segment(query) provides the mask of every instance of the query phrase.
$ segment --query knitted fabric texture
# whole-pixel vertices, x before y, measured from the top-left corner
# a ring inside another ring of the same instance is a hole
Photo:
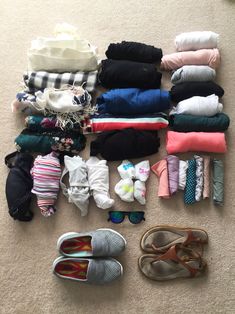
[[[162,55],[162,49],[156,48],[154,46],[148,45],[142,43],[126,41],[122,41],[121,43],[112,43],[109,45],[107,50],[105,54],[106,54],[107,58],[111,59],[122,60],[127,60],[139,62],[149,63],[153,63],[161,61]]]
[[[145,89],[151,89],[160,87],[161,83],[162,73],[158,72],[154,64],[144,63],[122,60],[115,60],[107,59],[102,61],[101,71],[99,74],[99,80],[102,86],[109,88],[126,88],[133,87]]]
[[[54,206],[55,201],[56,201],[59,190],[59,186],[61,173],[61,169],[59,160],[54,152],[50,153],[50,154],[43,156],[40,155],[35,159],[33,169],[32,167],[31,173],[33,180],[33,186],[32,193],[37,194],[37,203],[41,211],[41,214],[46,217],[50,216],[55,213],[56,210]]]

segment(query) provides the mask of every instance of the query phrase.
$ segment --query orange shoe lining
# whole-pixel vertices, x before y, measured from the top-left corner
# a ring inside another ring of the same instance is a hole
[[[62,252],[67,253],[65,254],[70,254],[83,251],[92,251],[91,242],[91,236],[88,236],[84,237],[75,237],[71,239],[66,240],[61,244],[61,248]]]
[[[86,278],[87,271],[88,265],[89,262],[84,260],[85,261],[76,261],[68,260],[66,261],[62,261],[57,264],[55,268],[56,273],[66,277],[72,278],[85,280]]]

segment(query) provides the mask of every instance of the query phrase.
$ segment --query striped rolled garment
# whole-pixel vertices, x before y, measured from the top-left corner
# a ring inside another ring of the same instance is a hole
[[[55,213],[56,210],[54,206],[55,201],[56,201],[59,190],[59,185],[61,174],[61,169],[59,160],[55,152],[53,152],[44,156],[39,155],[34,161],[34,165],[31,171],[31,174],[33,178],[33,188],[31,192],[37,195],[37,203],[41,211],[41,214],[46,217],[50,216]]]

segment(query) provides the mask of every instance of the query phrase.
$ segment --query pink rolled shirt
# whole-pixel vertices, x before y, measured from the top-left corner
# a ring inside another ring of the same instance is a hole
[[[158,177],[159,179],[158,196],[162,198],[169,198],[170,196],[169,188],[168,177],[167,161],[164,159],[165,160],[161,160],[152,166],[151,169]]]
[[[161,62],[161,68],[164,70],[175,70],[185,65],[205,65],[209,66],[214,69],[215,69],[219,66],[220,62],[220,57],[219,50],[216,48],[212,49],[202,49],[195,51],[186,51],[174,53],[166,55],[163,56]]]
[[[168,154],[180,153],[194,151],[208,152],[219,153],[225,153],[227,150],[225,138],[225,134],[221,132],[190,132],[186,133],[180,132],[168,131],[166,137],[166,149]]]

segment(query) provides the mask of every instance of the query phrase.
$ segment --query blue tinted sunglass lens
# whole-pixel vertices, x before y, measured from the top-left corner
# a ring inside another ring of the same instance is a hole
[[[143,219],[144,221],[144,212],[133,212],[129,214],[129,219],[131,223],[136,224],[140,223]]]
[[[121,223],[124,219],[124,214],[121,212],[116,211],[118,212],[113,211],[115,212],[111,212],[109,213],[110,219],[113,223]]]

